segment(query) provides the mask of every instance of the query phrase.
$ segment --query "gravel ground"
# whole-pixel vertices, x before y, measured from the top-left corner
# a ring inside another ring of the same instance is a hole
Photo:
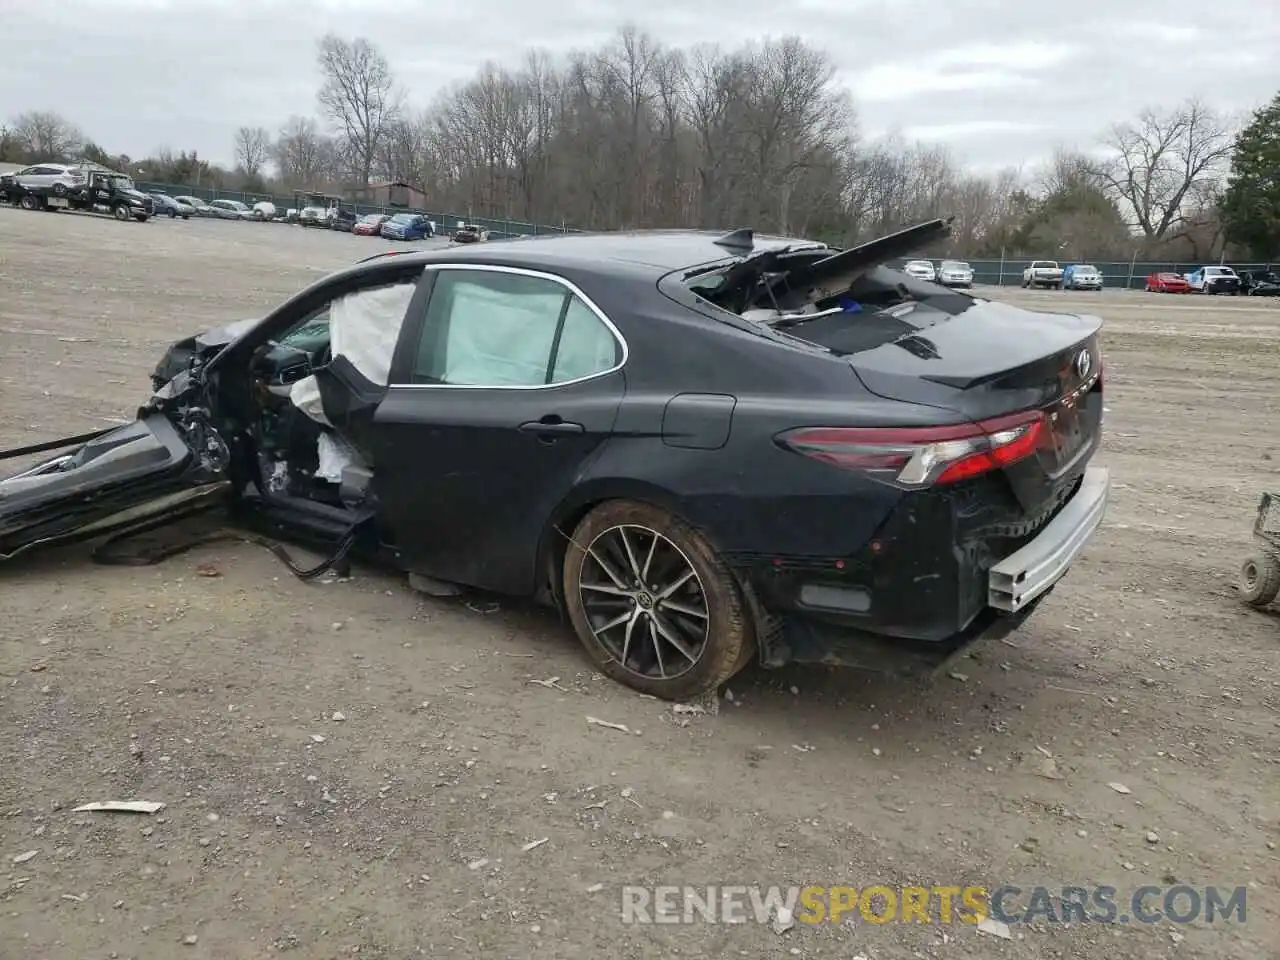
[[[1256,300],[1004,290],[992,294],[1022,304],[1095,312],[1106,318],[1107,436],[1102,461],[1113,467],[1114,499],[1106,525],[1048,603],[1010,641],[978,647],[952,677],[911,685],[839,670],[748,671],[711,715],[681,715],[592,674],[569,632],[542,610],[427,600],[391,573],[358,567],[350,579],[300,583],[259,546],[211,545],[151,567],[100,567],[80,547],[33,557],[0,572],[0,957],[9,958],[331,957],[797,957],[1248,958],[1275,955],[1280,877],[1280,687],[1275,669],[1280,623],[1237,602],[1230,581],[1245,552],[1258,493],[1276,484],[1275,437],[1280,305]],[[257,314],[326,271],[388,246],[385,242],[282,226],[199,221],[122,224],[90,215],[25,213],[0,207],[0,448],[91,429],[134,414],[159,351],[174,338],[215,323]],[[907,884],[1117,887],[1121,908],[1142,884],[1246,887],[1246,923],[1015,924],[1007,941],[963,923],[800,923],[780,934],[768,924],[623,925],[620,888],[629,884]],[[84,801],[143,798],[168,805],[153,815],[73,812]],[[586,724],[587,715],[626,725],[631,733]]]

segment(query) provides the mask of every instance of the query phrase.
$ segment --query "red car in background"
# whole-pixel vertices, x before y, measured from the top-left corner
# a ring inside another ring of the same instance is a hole
[[[1148,274],[1146,279],[1145,290],[1149,292],[1170,293],[1188,293],[1191,288],[1185,277],[1179,274],[1170,272]]]
[[[362,236],[379,236],[383,224],[390,219],[389,215],[383,214],[368,214],[361,217],[352,228],[352,234]]]

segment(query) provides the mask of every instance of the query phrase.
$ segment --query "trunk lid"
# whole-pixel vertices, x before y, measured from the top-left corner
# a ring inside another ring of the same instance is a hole
[[[863,322],[871,329],[885,327],[890,316],[900,332],[891,338],[875,337],[841,351],[866,390],[885,399],[936,406],[952,421],[956,415],[975,421],[1028,410],[1042,410],[1047,418],[1036,455],[1007,467],[1004,472],[1024,517],[1042,513],[1074,482],[1100,441],[1102,413],[1100,321],[1097,317],[1033,312],[1006,304],[967,298],[968,308],[955,310],[956,299],[948,298],[945,311],[924,302],[909,303],[870,315],[849,314],[825,319],[827,323],[802,324],[786,332],[828,347],[845,338]]]

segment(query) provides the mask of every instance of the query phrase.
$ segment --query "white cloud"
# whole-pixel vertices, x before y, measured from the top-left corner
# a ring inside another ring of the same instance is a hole
[[[953,141],[959,157],[981,166],[1013,165],[1050,153],[1057,144],[1085,146],[1109,126],[1147,106],[1169,105],[1199,94],[1224,111],[1251,110],[1275,93],[1280,24],[1273,0],[1217,0],[1212,17],[1224,32],[1212,43],[1188,42],[1188,26],[1206,10],[1201,0],[1134,0],[1122,9],[1098,0],[1075,0],[1069,9],[1011,7],[1006,0],[804,0],[796,7],[769,0],[649,0],[639,7],[616,0],[489,0],[485,5],[397,0],[0,0],[5,9],[0,77],[5,113],[48,108],[66,115],[110,151],[142,156],[163,144],[229,162],[235,128],[245,124],[275,128],[291,114],[316,113],[315,38],[327,31],[367,38],[383,49],[415,108],[428,105],[443,87],[470,78],[486,59],[518,68],[531,46],[559,54],[604,43],[628,20],[669,46],[725,45],[799,32],[828,51],[841,79],[854,91],[863,129],[912,129],[913,135]]]
[[[1025,132],[1052,129],[1050,125],[1016,120],[992,120],[961,121],[908,127],[903,134],[910,140],[931,141],[950,141],[979,136],[990,136],[1014,131]]]

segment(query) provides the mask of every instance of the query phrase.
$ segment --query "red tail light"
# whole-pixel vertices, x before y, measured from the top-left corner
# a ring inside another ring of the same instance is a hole
[[[820,427],[802,428],[779,435],[778,442],[787,449],[838,467],[881,475],[903,486],[918,487],[951,483],[1001,468],[1035,454],[1045,427],[1044,412],[1028,411],[966,424],[932,427]]]

